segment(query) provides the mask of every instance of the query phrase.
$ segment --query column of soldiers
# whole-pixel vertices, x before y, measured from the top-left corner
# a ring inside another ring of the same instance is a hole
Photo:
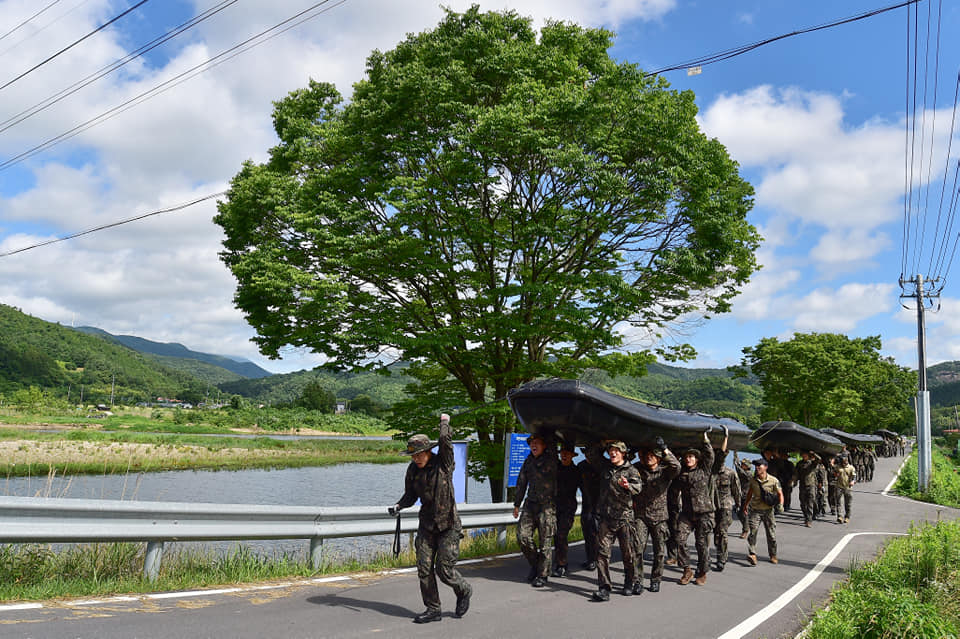
[[[567,537],[575,519],[577,490],[582,494],[581,523],[584,535],[586,559],[580,567],[597,571],[597,590],[591,595],[595,601],[608,601],[613,588],[610,573],[610,559],[614,541],[619,545],[624,567],[623,596],[643,594],[643,553],[649,539],[652,552],[648,591],[659,592],[665,565],[678,565],[683,571],[679,584],[705,584],[710,558],[710,536],[716,549],[713,570],[722,572],[728,560],[728,533],[735,512],[741,524],[740,537],[748,540],[748,563],[757,565],[756,542],[761,523],[765,531],[770,562],[778,564],[775,513],[789,509],[793,486],[798,486],[799,505],[806,527],[830,513],[840,523],[850,522],[853,484],[860,478],[871,479],[876,456],[869,447],[855,448],[835,456],[820,456],[812,451],[803,451],[795,465],[785,451],[767,449],[753,464],[734,453],[733,468],[726,467],[726,439],[720,449],[714,449],[705,433],[702,445],[684,450],[679,459],[659,438],[653,447],[634,452],[622,441],[604,441],[581,449],[586,458],[574,466],[575,449],[571,443],[562,444],[557,461],[557,440],[535,434],[528,439],[531,451],[521,469],[514,503],[521,549],[529,564],[528,579],[535,588],[545,585],[549,576],[563,577],[568,574]],[[694,567],[688,554],[687,542],[692,532],[698,556]],[[636,453],[640,459],[630,463]]]

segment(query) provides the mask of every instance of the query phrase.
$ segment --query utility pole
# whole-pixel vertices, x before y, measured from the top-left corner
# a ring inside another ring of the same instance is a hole
[[[926,382],[926,363],[924,303],[924,298],[931,299],[938,297],[940,293],[931,287],[937,280],[929,280],[925,282],[922,275],[916,275],[914,280],[905,281],[901,278],[900,285],[903,289],[907,283],[913,284],[915,290],[910,294],[902,293],[901,298],[916,298],[916,302],[918,329],[918,390],[916,402],[916,414],[917,424],[916,429],[918,453],[918,487],[921,492],[926,492],[929,488],[932,464],[930,412],[930,400]],[[925,291],[925,285],[931,285],[930,291]]]

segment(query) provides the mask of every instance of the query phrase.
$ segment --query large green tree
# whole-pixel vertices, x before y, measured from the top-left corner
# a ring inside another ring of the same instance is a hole
[[[498,495],[503,436],[514,424],[504,404],[489,405],[519,384],[543,375],[574,375],[603,352],[626,346],[626,336],[650,336],[678,318],[728,311],[731,298],[756,268],[757,231],[745,220],[754,194],[721,144],[699,132],[693,93],[671,91],[665,81],[610,58],[611,32],[551,22],[538,33],[515,12],[485,13],[475,7],[462,14],[449,11],[436,29],[410,36],[390,52],[373,52],[349,102],[332,85],[315,81],[275,103],[274,124],[279,141],[264,164],[246,163],[236,176],[216,219],[226,233],[221,257],[239,281],[235,301],[256,331],[262,352],[275,357],[285,345],[311,348],[337,364],[354,366],[393,357],[413,362],[419,398],[400,413],[412,430],[436,423],[427,413],[439,407],[468,407],[473,411],[453,420],[463,434],[476,432],[480,440],[471,455]],[[631,358],[604,358],[602,362],[635,365],[650,360],[643,355]]]
[[[795,333],[792,339],[782,342],[775,338],[764,338],[755,346],[744,348],[740,367],[733,369],[740,375],[750,371],[758,377],[764,396],[763,418],[789,420],[814,428],[831,427],[855,433],[871,433],[880,427],[902,432],[908,427],[912,414],[910,395],[915,392],[917,381],[915,373],[880,355],[881,341],[879,336],[852,339],[844,335],[827,333]]]

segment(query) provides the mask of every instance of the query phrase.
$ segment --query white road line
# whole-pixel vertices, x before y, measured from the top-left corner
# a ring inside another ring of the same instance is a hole
[[[778,612],[816,580],[819,576],[853,538],[863,535],[905,536],[907,533],[881,532],[859,532],[845,535],[821,561],[803,577],[800,581],[762,609],[719,637],[718,639],[737,639],[741,638]]]
[[[14,604],[4,605],[0,606],[0,611],[9,611],[26,610],[43,608],[43,604],[37,603],[27,603],[23,604]]]

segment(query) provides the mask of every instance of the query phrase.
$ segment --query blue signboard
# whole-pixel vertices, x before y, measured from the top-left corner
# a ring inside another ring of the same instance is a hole
[[[515,487],[520,470],[524,461],[528,455],[530,450],[526,440],[530,435],[527,433],[511,433],[506,443],[505,460],[505,487]]]

